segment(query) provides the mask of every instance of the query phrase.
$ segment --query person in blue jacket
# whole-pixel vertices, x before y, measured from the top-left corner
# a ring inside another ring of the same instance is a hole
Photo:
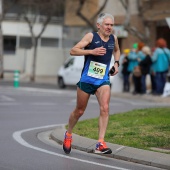
[[[128,55],[129,62],[127,70],[128,70],[128,72],[132,73],[134,69],[134,67],[138,65],[137,55],[137,51],[138,45],[136,42],[135,45],[134,43],[132,49]]]
[[[144,48],[144,44],[143,42],[139,42],[136,46],[136,44],[133,45],[133,49],[132,50],[129,54],[128,56],[129,60],[129,62],[128,71],[132,73],[132,77],[134,85],[134,89],[133,94],[141,93],[141,86],[143,86],[143,81],[141,81],[141,77],[137,77],[133,75],[133,71],[135,67],[139,65],[139,62],[143,60],[145,57],[144,53],[142,51],[143,46]]]
[[[156,41],[156,48],[153,54],[152,59],[153,64],[155,73],[155,77],[156,89],[155,93],[156,95],[160,95],[163,94],[164,87],[166,82],[166,75],[169,69],[170,63],[170,51],[167,47],[167,44],[165,40],[166,39],[160,38]]]

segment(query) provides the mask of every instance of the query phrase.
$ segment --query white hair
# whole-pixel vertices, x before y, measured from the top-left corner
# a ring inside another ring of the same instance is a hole
[[[151,55],[151,51],[150,47],[146,46],[145,45],[142,49],[143,53],[147,55]]]
[[[103,20],[106,18],[111,18],[114,23],[114,18],[111,14],[107,13],[102,13],[100,14],[99,15],[97,21],[98,24],[102,24]]]

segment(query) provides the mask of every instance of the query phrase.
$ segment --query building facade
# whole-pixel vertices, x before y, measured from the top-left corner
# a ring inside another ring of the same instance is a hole
[[[131,48],[133,43],[144,41],[148,46],[154,47],[156,39],[162,37],[166,39],[168,43],[168,47],[170,48],[170,30],[167,22],[167,18],[170,17],[170,10],[169,8],[170,4],[170,0],[128,0],[129,4],[127,4],[126,9],[123,5],[120,0],[108,0],[107,3],[102,12],[107,12],[112,14],[115,18],[115,22],[114,29],[115,35],[117,35],[121,49],[122,50],[125,48]],[[69,27],[69,30],[74,29],[76,30],[74,35],[74,30],[72,33],[72,42],[77,41],[77,38],[84,36],[85,33],[92,30],[86,22],[82,20],[80,16],[77,16],[77,9],[80,7],[79,0],[74,0],[74,2],[67,0],[66,3],[65,27]],[[87,0],[82,9],[81,13],[85,16],[87,20],[91,22],[93,17],[97,11],[101,8],[105,1],[106,0]],[[127,17],[129,17],[128,26],[129,24],[128,30],[125,25],[127,21]],[[67,37],[71,36],[66,33]],[[78,5],[74,5],[75,2]],[[92,24],[95,24],[94,20]],[[138,37],[142,37],[143,35],[143,39]]]
[[[93,31],[97,16],[95,15],[104,4],[105,0],[87,0],[83,6],[80,6],[79,0],[65,0],[65,13],[63,17],[53,18],[41,36],[38,41],[37,59],[36,64],[37,65],[36,72],[36,76],[56,76],[58,69],[69,55],[70,48],[74,45],[89,31]],[[170,4],[170,0],[129,0],[129,7],[125,9],[120,0],[108,0],[102,12],[107,12],[112,14],[115,17],[114,34],[117,35],[121,51],[126,48],[131,48],[133,44],[142,41],[138,36],[134,35],[134,32],[131,32],[126,29],[125,24],[127,20],[127,15],[130,19],[128,25],[142,35],[147,35],[149,39],[148,44],[154,48],[156,39],[162,37],[166,39],[168,43],[168,47],[170,48],[170,29],[167,22],[170,16],[170,12],[169,8]],[[28,24],[22,17],[17,16],[14,9],[14,12],[8,12],[5,17],[2,23],[3,38],[4,44],[4,67],[5,71],[10,71],[12,72],[17,69],[25,76],[30,76],[32,68],[33,56],[33,49],[31,41],[31,36]],[[36,35],[41,29],[41,21],[43,20],[43,16],[39,15],[34,26],[34,31]],[[81,8],[81,15],[85,17],[84,19],[79,15],[77,14]],[[147,28],[149,31],[146,32]],[[93,27],[89,25],[93,25]]]
[[[120,26],[124,27],[128,14],[130,18],[129,23],[129,25],[135,30],[137,30],[137,32],[142,34],[145,35],[147,34],[149,41],[147,42],[146,40],[146,42],[149,46],[154,47],[156,39],[161,38],[159,37],[165,38],[168,44],[169,49],[170,47],[170,27],[166,21],[169,16],[170,18],[170,11],[169,7],[170,5],[170,1],[168,0],[160,0],[162,1],[156,0],[129,0],[129,10],[124,8],[120,0],[108,0],[108,2],[104,10],[104,12],[108,12],[112,14],[115,18],[115,26]],[[118,36],[120,44],[122,50],[126,48],[131,48],[133,43],[139,42],[144,40],[138,38],[133,31],[132,33],[128,32],[128,36],[123,38]],[[100,0],[99,4],[103,2],[103,0]]]

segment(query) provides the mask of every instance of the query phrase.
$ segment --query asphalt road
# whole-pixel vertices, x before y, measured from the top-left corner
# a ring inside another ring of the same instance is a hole
[[[74,149],[70,155],[65,155],[62,149],[62,146],[57,144],[53,141],[48,139],[48,132],[53,129],[58,125],[67,123],[68,118],[76,103],[76,92],[74,88],[60,91],[54,87],[49,89],[46,87],[42,89],[37,86],[34,88],[21,87],[17,89],[6,85],[4,86],[0,86],[0,170],[73,170],[88,170],[86,169],[95,170],[111,169],[120,170],[155,170],[159,168],[147,166],[137,164],[91,154],[75,150]],[[111,114],[124,112],[125,111],[137,108],[166,106],[163,104],[156,105],[153,103],[149,103],[146,101],[142,101],[117,98],[111,98],[110,109]],[[99,108],[95,96],[91,96],[87,109],[81,120],[98,116]],[[42,132],[46,132],[47,136],[46,142],[42,142],[38,137]]]

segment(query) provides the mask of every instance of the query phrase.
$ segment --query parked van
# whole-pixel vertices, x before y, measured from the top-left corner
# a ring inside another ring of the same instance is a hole
[[[64,63],[60,68],[57,75],[57,79],[59,88],[64,88],[68,85],[76,85],[76,84],[80,79],[80,78],[84,63],[84,56],[70,56]],[[113,66],[114,62],[113,56],[112,58],[110,66],[111,69],[111,66]],[[110,76],[110,81],[112,84],[113,78],[113,76]]]

